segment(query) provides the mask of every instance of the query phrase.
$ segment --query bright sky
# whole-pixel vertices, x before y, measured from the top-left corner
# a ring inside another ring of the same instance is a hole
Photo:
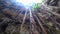
[[[34,3],[42,3],[42,0],[17,0],[15,1],[23,4],[26,5],[30,5]]]

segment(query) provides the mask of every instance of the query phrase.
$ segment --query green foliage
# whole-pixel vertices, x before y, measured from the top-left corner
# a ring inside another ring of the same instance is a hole
[[[32,6],[33,10],[34,9],[40,8],[42,4],[44,1],[45,0],[42,0],[42,3],[34,3]]]
[[[35,3],[35,5],[34,3],[32,7],[34,8],[38,8],[41,7],[41,3],[36,4],[38,3]]]

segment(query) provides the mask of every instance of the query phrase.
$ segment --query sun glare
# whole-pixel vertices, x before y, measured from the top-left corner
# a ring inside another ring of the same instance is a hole
[[[42,0],[16,0],[16,2],[21,3],[25,5],[30,6],[34,3],[42,3]]]

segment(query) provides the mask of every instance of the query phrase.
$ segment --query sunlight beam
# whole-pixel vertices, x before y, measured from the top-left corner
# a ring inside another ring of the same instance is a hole
[[[35,27],[35,23],[34,19],[32,15],[32,11],[33,10],[29,9],[30,13],[30,31],[31,29],[30,34],[32,34],[37,33],[34,31],[37,31]]]
[[[21,26],[21,31],[19,32],[23,31],[23,28],[25,21],[27,14],[27,10],[26,10],[23,20]]]
[[[43,32],[43,34],[47,34],[47,33],[42,24],[38,17],[35,15],[34,16],[38,22]]]

